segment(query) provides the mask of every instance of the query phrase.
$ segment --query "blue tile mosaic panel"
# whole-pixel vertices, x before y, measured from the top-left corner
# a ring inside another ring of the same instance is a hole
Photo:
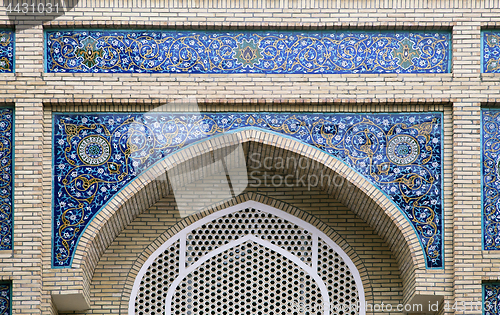
[[[0,108],[0,250],[11,250],[13,247],[12,237],[13,219],[13,137],[13,121],[14,117],[12,108]]]
[[[484,315],[500,315],[500,284],[483,284],[483,295]]]
[[[93,218],[116,193],[150,166],[188,145],[210,137],[245,129],[258,129],[287,136],[317,148],[339,159],[364,176],[380,189],[400,208],[414,228],[422,245],[428,268],[443,268],[442,155],[442,117],[440,113],[370,114],[359,114],[263,113],[157,113],[153,115],[142,113],[61,114],[54,114],[53,153],[54,188],[53,193],[53,266],[66,267],[70,266],[80,236]]]
[[[482,73],[500,73],[500,30],[496,31],[486,31],[482,32]]]
[[[482,111],[482,123],[481,127],[482,131],[482,188],[483,228],[483,249],[488,250],[500,250],[500,157],[500,109],[489,109]]]
[[[0,73],[9,73],[14,72],[14,32],[10,30],[6,30],[0,29]]]
[[[238,31],[219,32],[201,31],[116,31],[61,30],[46,32],[46,72],[94,73],[247,73],[325,74],[344,73],[450,73],[450,32],[363,32],[341,31],[318,32]]]
[[[11,283],[9,282],[0,282],[0,315],[8,315],[12,313],[11,310],[11,293],[12,295],[11,288]]]

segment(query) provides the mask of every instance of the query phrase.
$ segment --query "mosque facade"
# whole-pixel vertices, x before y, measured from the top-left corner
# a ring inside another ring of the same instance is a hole
[[[393,314],[500,314],[500,12],[500,1],[432,0],[252,0],[188,0],[29,2],[5,0],[0,19],[0,314],[115,314],[142,315]]]

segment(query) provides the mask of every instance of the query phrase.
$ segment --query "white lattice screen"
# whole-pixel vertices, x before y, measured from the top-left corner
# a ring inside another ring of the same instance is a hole
[[[249,201],[207,216],[181,231],[152,254],[141,269],[135,281],[129,305],[129,315],[156,315],[160,314],[191,315],[213,314],[224,315],[308,314],[312,315],[345,314],[355,315],[364,313],[364,309],[358,306],[364,304],[364,292],[359,274],[349,257],[332,241],[313,226],[283,211],[253,201]]]

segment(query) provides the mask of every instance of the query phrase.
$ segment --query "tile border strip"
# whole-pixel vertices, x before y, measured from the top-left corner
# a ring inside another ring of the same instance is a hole
[[[499,195],[500,183],[497,178],[500,176],[500,156],[496,153],[495,144],[497,147],[500,140],[500,134],[499,130],[500,118],[500,108],[481,108],[481,186],[482,222],[482,229],[483,233],[482,240],[482,248],[485,250],[500,250],[500,197]]]
[[[451,32],[435,31],[393,31],[389,30],[371,31],[249,31],[177,31],[83,30],[45,30],[45,70],[49,73],[158,73],[234,74],[245,73],[280,74],[346,74],[451,73]]]
[[[14,187],[14,154],[15,150],[14,145],[14,135],[15,131],[14,122],[14,109],[9,107],[0,107],[0,159],[1,163],[0,172],[0,200],[0,251],[5,250],[12,250],[14,245],[13,237],[14,215],[13,217],[14,207],[13,197]]]

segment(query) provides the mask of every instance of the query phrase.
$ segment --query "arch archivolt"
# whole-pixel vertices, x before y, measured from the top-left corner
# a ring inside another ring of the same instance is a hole
[[[234,143],[222,142],[213,139],[198,143],[181,150],[158,163],[127,186],[110,201],[91,223],[82,236],[76,252],[73,266],[81,269],[88,285],[95,267],[106,248],[113,240],[136,216],[159,200],[163,196],[167,196],[170,189],[168,181],[158,181],[158,176],[164,176],[168,171],[193,159],[199,158],[205,153],[224,149],[227,145],[238,144],[247,144],[261,147],[262,152],[276,156],[284,152],[309,159],[322,167],[324,171],[337,175],[345,179],[342,185],[322,187],[329,194],[340,201],[371,226],[388,243],[398,262],[405,283],[405,295],[415,287],[415,269],[425,269],[424,258],[419,241],[410,224],[396,206],[380,191],[360,175],[340,161],[317,149],[292,139],[260,130],[242,130],[234,133]],[[202,214],[200,213],[183,222],[179,227],[183,228],[199,218]],[[169,237],[173,237],[173,232],[168,232]]]

